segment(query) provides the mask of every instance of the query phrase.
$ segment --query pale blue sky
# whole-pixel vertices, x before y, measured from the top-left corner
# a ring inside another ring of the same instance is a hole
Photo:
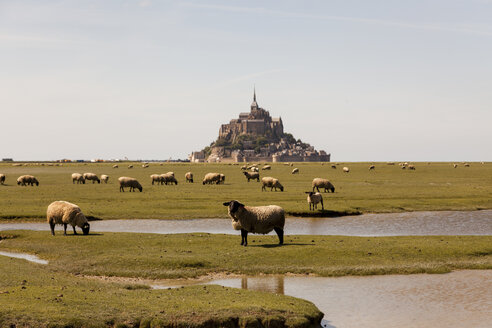
[[[281,116],[286,131],[320,149],[330,152],[334,161],[379,161],[390,160],[433,161],[492,160],[492,0],[367,1],[155,1],[0,1],[0,107],[1,113],[0,156],[23,160],[114,158],[151,159],[186,158],[191,151],[201,149],[217,137],[219,126],[249,109],[255,84],[258,103],[275,117]]]

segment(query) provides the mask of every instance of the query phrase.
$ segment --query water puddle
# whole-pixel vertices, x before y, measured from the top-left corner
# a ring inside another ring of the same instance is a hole
[[[444,274],[393,275],[377,276],[325,278],[325,277],[271,276],[216,279],[202,284],[217,284],[222,286],[269,292],[288,295],[312,301],[325,315],[323,322],[324,327],[436,327],[452,327],[456,326],[477,327],[489,327],[492,319],[492,270],[467,270]],[[153,288],[165,288],[180,287],[179,282],[163,284],[153,286]]]
[[[39,258],[35,255],[28,254],[22,253],[18,253],[10,252],[0,251],[0,256],[4,256],[14,258],[23,259],[32,262],[36,263],[41,264],[47,265],[49,262],[45,260],[43,260]]]
[[[389,236],[412,235],[492,235],[492,210],[483,210],[481,211],[453,211],[411,212],[380,214],[367,214],[356,216],[349,216],[334,218],[287,218],[285,229],[286,235],[336,235],[359,236]],[[230,219],[196,219],[174,220],[155,220],[141,219],[139,220],[107,220],[91,222],[91,231],[98,232],[124,232],[169,234],[180,233],[194,233],[198,232],[228,234],[238,234],[231,228]],[[0,230],[32,230],[49,231],[49,225],[45,223],[0,223]]]

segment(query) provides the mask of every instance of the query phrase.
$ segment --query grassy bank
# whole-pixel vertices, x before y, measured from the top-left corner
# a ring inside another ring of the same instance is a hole
[[[324,194],[327,216],[334,213],[338,215],[363,212],[391,212],[425,210],[471,210],[492,208],[492,165],[475,163],[466,168],[462,165],[454,169],[450,163],[415,163],[416,171],[401,170],[399,166],[376,162],[376,170],[368,171],[369,163],[345,163],[332,170],[330,163],[295,163],[301,172],[297,175],[291,175],[292,167],[273,163],[271,171],[260,171],[261,176],[272,176],[280,179],[285,188],[284,192],[261,192],[261,182],[247,182],[238,165],[216,164],[168,164],[160,165],[151,163],[149,168],[142,168],[140,164],[135,164],[133,169],[126,169],[127,163],[121,163],[119,169],[113,169],[111,164],[64,164],[60,166],[13,166],[9,164],[0,164],[0,173],[7,174],[6,185],[0,185],[0,219],[44,218],[47,205],[54,200],[66,200],[79,204],[86,214],[105,219],[126,218],[187,218],[226,217],[226,209],[221,205],[225,200],[236,199],[251,205],[277,204],[293,215],[305,215],[309,213],[304,192],[311,190],[311,180],[316,177],[329,178],[337,188],[335,193]],[[91,172],[110,175],[109,185],[99,184],[72,185],[71,176],[75,172]],[[144,188],[142,193],[120,193],[116,179],[121,176],[130,176],[139,179]],[[173,171],[180,183],[176,186],[152,186],[148,175]],[[226,176],[226,185],[202,185],[201,180],[206,172],[223,172]],[[21,187],[16,185],[16,178],[23,174],[34,174],[40,181],[40,187]],[[195,175],[195,184],[184,183],[184,174],[191,170]],[[342,173],[341,166],[348,166],[351,173]]]
[[[193,286],[169,290],[152,290],[141,285],[127,285],[115,283],[105,283],[76,277],[60,272],[55,272],[41,265],[32,264],[22,260],[0,257],[0,326],[5,327],[15,326],[20,327],[179,327],[245,327],[254,323],[268,327],[308,327],[320,322],[322,315],[318,309],[310,302],[287,296],[215,286]]]
[[[284,246],[277,246],[276,236],[250,236],[249,247],[240,247],[240,236],[201,234],[189,234],[167,235],[123,233],[108,233],[85,236],[51,236],[49,232],[15,231],[2,234],[16,237],[2,240],[0,249],[30,253],[50,261],[49,268],[56,271],[87,275],[156,278],[191,278],[214,273],[230,273],[254,275],[263,273],[270,274],[292,273],[299,274],[315,274],[324,276],[425,273],[442,273],[457,269],[492,269],[492,236],[422,236],[400,237],[297,236],[286,236]]]

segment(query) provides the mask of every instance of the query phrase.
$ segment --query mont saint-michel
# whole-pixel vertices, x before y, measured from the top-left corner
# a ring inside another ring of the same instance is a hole
[[[231,119],[229,123],[220,126],[218,139],[202,150],[194,152],[190,155],[191,162],[247,162],[251,161],[260,162],[330,162],[330,155],[323,150],[316,151],[313,146],[298,139],[289,133],[285,133],[282,118],[272,118],[269,112],[259,106],[256,97],[256,93],[254,90],[253,97],[253,101],[250,107],[250,111],[240,113],[238,118]]]

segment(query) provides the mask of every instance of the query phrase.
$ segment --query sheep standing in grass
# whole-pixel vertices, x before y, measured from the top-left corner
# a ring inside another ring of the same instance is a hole
[[[186,182],[194,183],[193,182],[193,174],[192,172],[188,172],[185,174],[185,178]]]
[[[333,169],[337,169],[337,166],[335,165],[331,165],[332,170]]]
[[[3,185],[5,181],[6,177],[5,174],[0,174],[0,184],[2,184]]]
[[[163,174],[160,176],[162,180],[163,183],[167,185],[168,184],[173,184],[173,182],[176,186],[178,183],[175,177],[173,172],[170,172]]]
[[[266,190],[266,187],[270,187],[272,192],[274,187],[276,192],[278,187],[282,192],[284,191],[284,187],[281,184],[278,179],[271,177],[265,177],[261,179],[262,183],[262,191]]]
[[[219,182],[218,180],[217,184],[224,184],[225,182],[225,175],[223,174],[219,174]]]
[[[75,227],[77,226],[82,229],[84,235],[89,235],[90,226],[87,219],[78,206],[74,204],[64,201],[55,201],[50,204],[47,209],[47,220],[50,226],[51,231],[52,235],[55,235],[54,229],[56,224],[60,224],[64,226],[64,235],[67,235],[67,225],[70,224],[73,228],[74,234],[77,234]]]
[[[348,171],[350,171],[348,167],[343,167],[343,172],[348,173],[350,172]]]
[[[72,180],[74,185],[76,181],[77,183],[78,184],[85,184],[85,179],[83,175],[79,173],[73,173],[72,176]]]
[[[27,186],[26,185],[34,186],[35,183],[37,187],[38,185],[39,187],[39,183],[38,181],[34,176],[30,175],[22,175],[24,176],[20,176],[17,180],[17,185]]]
[[[307,200],[309,206],[309,210],[313,210],[317,209],[317,204],[321,202],[322,210],[324,210],[323,198],[320,192],[305,192],[307,195],[308,193]]]
[[[162,179],[161,175],[155,174],[154,174],[150,175],[150,176],[152,184],[153,186],[155,182],[157,184],[161,184],[163,183],[163,179]]]
[[[106,184],[108,183],[109,177],[109,176],[104,174],[102,175],[101,176],[101,181],[105,183]]]
[[[132,169],[133,167],[133,165],[128,165],[128,169]]]
[[[456,168],[458,167],[458,164],[453,164],[453,167]]]
[[[325,193],[326,192],[330,191],[333,193],[335,192],[335,188],[331,182],[329,180],[321,178],[315,178],[314,180],[313,178],[312,185],[313,191],[314,193],[315,189],[319,192],[320,191],[319,188],[323,188]]]
[[[115,168],[118,168],[119,166],[116,164],[111,167]]]
[[[262,170],[271,170],[271,166],[270,165],[267,165],[263,166]]]
[[[375,169],[375,165],[371,165],[369,168],[369,170],[374,170]]]
[[[92,173],[84,173],[83,176],[85,179],[86,180],[92,181],[93,184],[97,181],[98,184],[100,184],[100,180],[97,176],[96,174]]]
[[[243,165],[241,168],[241,170],[247,170],[247,165]]]
[[[408,169],[411,170],[415,170],[416,169],[414,165],[408,165]]]
[[[283,242],[285,219],[285,214],[283,209],[279,206],[274,205],[254,207],[246,206],[235,200],[223,203],[224,206],[228,206],[228,213],[232,220],[232,225],[235,230],[241,230],[241,245],[247,246],[247,237],[248,233],[267,234],[273,230],[277,233],[279,240],[279,244],[282,246]]]
[[[133,192],[131,191],[135,192],[135,189],[138,189],[141,193],[143,189],[141,185],[136,179],[129,177],[121,177],[118,179],[120,187],[120,192],[124,192],[124,188],[129,186],[130,190],[128,191]]]
[[[202,183],[203,185],[208,184],[214,184],[212,183],[219,184],[220,182],[220,174],[218,173],[207,173],[204,178]]]
[[[251,179],[254,180],[256,179],[258,183],[259,181],[259,176],[260,176],[258,172],[243,172],[243,173],[247,179],[248,181],[248,183]]]
[[[464,167],[470,167],[470,164],[466,163],[465,162]]]
[[[298,168],[294,168],[292,171],[292,174],[298,174],[299,173],[299,169]]]

